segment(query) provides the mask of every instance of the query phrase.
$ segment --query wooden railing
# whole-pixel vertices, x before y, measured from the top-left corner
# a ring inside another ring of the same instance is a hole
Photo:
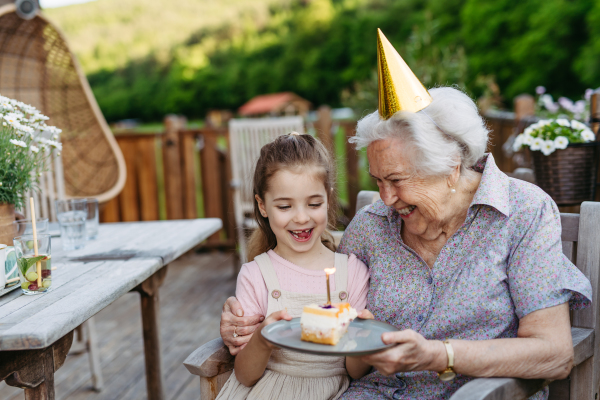
[[[235,222],[233,212],[232,190],[230,186],[231,172],[228,148],[228,131],[223,128],[186,129],[184,121],[171,116],[165,122],[164,132],[145,134],[119,133],[115,136],[124,156],[127,168],[127,180],[123,190],[119,196],[106,204],[101,211],[102,222],[143,221],[166,219],[183,219],[203,217],[214,217],[223,219],[223,230],[210,237],[207,241],[208,246],[223,248],[235,248]],[[497,117],[488,119],[488,124],[493,130],[490,140],[489,151],[493,154],[500,169],[506,172],[514,171],[513,161],[504,155],[501,147],[513,131],[515,124],[511,119]],[[361,189],[358,178],[359,159],[357,151],[345,140],[346,161],[342,164],[346,171],[346,186],[348,203],[343,211],[347,221],[353,219],[357,195]],[[331,150],[335,146],[330,134],[332,123],[325,112],[314,125],[317,135]],[[347,139],[354,134],[356,121],[338,123]]]

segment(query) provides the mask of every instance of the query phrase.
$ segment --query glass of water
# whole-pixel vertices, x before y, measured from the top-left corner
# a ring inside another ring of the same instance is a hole
[[[65,251],[80,249],[84,247],[86,238],[87,203],[86,199],[71,199],[67,200],[56,200],[57,217],[60,226],[62,246]]]
[[[15,236],[29,235],[33,235],[32,219],[20,219],[13,222],[14,232],[15,230]],[[36,218],[36,229],[37,233],[47,233],[49,225],[49,218]]]
[[[86,209],[87,213],[86,226],[86,240],[95,240],[98,234],[99,220],[99,211],[98,200],[95,198],[87,198],[87,204]]]

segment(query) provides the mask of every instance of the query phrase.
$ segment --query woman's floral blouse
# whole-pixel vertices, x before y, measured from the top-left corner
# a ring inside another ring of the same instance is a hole
[[[386,321],[401,330],[412,329],[428,339],[442,340],[449,339],[481,340],[516,337],[519,319],[534,311],[568,302],[571,309],[580,309],[590,305],[591,285],[585,277],[562,253],[560,215],[556,205],[546,193],[532,184],[508,177],[498,169],[491,154],[483,157],[473,169],[484,174],[462,227],[449,239],[431,269],[413,250],[403,243],[400,235],[401,219],[396,211],[379,201],[362,209],[351,222],[342,239],[339,251],[348,254],[353,253],[369,267],[371,280],[367,306],[377,320]],[[471,378],[459,375],[451,382],[441,382],[434,371],[399,373],[391,377],[384,376],[375,371],[352,384],[341,399],[447,399]],[[547,399],[547,390],[534,395],[532,399]]]

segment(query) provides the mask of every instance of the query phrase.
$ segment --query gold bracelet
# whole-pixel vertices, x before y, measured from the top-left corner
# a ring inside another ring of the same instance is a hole
[[[443,381],[451,381],[456,377],[456,373],[453,369],[454,365],[454,352],[453,348],[451,344],[447,339],[443,343],[446,349],[448,360],[447,368],[443,371],[438,374],[439,379]]]

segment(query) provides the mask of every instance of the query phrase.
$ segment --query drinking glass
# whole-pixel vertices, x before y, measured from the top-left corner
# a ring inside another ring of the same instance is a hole
[[[38,257],[35,256],[35,252],[34,239],[33,235],[25,235],[13,238],[13,241],[17,259],[18,272],[23,293],[27,295],[39,294],[48,291],[52,285],[51,270],[51,236],[48,234],[37,234]],[[40,268],[38,271],[37,264],[38,260],[40,263]],[[39,274],[41,274],[40,280],[38,281]]]
[[[95,240],[98,234],[99,221],[98,200],[95,198],[87,198],[87,208],[86,231],[86,240]]]
[[[15,236],[29,235],[33,235],[32,223],[32,219],[20,219],[13,222]],[[36,218],[36,227],[37,233],[47,233],[49,226],[49,222],[48,218]]]
[[[76,250],[84,247],[86,238],[87,201],[84,199],[71,199],[67,200],[56,200],[57,217],[60,226],[62,246],[65,251]]]

